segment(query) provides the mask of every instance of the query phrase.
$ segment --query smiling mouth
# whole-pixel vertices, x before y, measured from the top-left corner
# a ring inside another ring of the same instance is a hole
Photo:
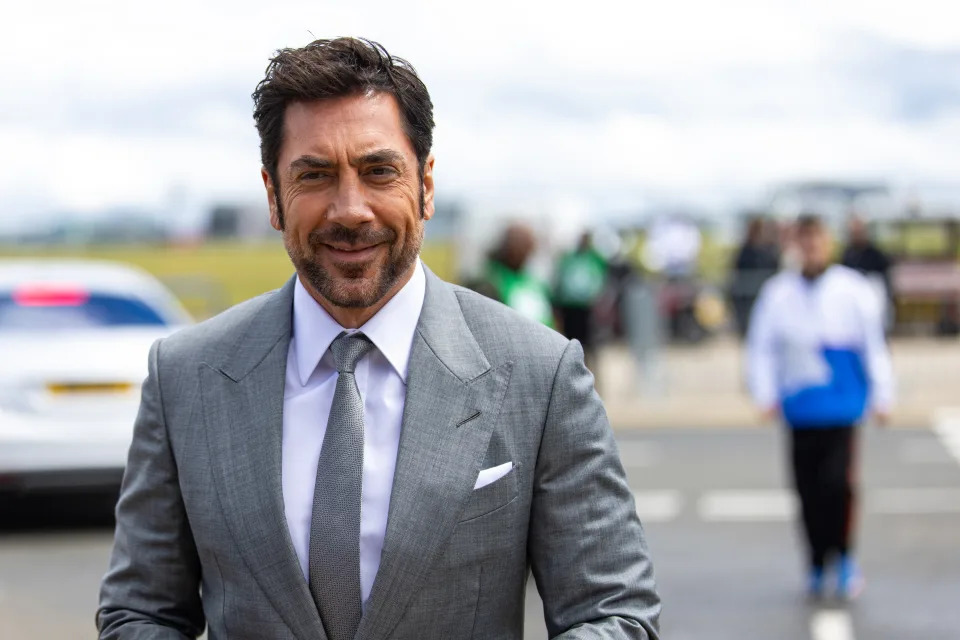
[[[345,262],[349,263],[362,262],[368,260],[376,253],[381,244],[377,244],[365,247],[351,247],[341,246],[339,247],[327,244],[322,245],[333,259],[338,262]]]

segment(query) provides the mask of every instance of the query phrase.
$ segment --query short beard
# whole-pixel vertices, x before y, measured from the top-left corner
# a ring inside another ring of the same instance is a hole
[[[397,233],[390,229],[375,231],[348,228],[340,225],[312,231],[307,240],[309,250],[294,244],[288,234],[284,233],[284,243],[297,272],[302,275],[315,291],[335,306],[343,308],[369,308],[380,302],[410,269],[418,258],[423,241],[424,227],[421,221],[403,244],[398,244]],[[338,274],[333,274],[314,258],[321,245],[333,243],[360,246],[378,244],[386,244],[388,248],[388,262],[375,275],[370,287],[366,287],[362,280],[365,266],[337,266]],[[360,284],[360,290],[352,286],[352,282]]]

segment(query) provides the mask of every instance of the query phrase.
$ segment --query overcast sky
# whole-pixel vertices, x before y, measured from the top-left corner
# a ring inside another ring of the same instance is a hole
[[[758,191],[781,180],[830,177],[893,180],[899,183],[960,183],[960,16],[955,2],[918,0],[887,2],[746,0],[569,3],[557,2],[269,2],[178,0],[152,3],[51,1],[6,3],[0,36],[0,226],[59,211],[91,212],[124,205],[159,210],[175,202],[204,203],[217,199],[260,199],[258,143],[252,122],[250,94],[275,48],[305,44],[314,38],[362,34],[415,64],[433,95],[436,120],[437,185],[441,196],[511,197],[515,194],[572,194],[588,202],[623,203],[656,192],[697,199],[698,194]]]

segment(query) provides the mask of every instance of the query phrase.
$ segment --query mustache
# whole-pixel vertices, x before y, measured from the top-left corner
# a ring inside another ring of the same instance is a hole
[[[346,244],[352,246],[368,246],[376,244],[395,242],[397,235],[392,229],[386,228],[377,230],[362,228],[349,228],[338,224],[325,228],[313,230],[308,237],[308,244],[315,249],[322,244]]]

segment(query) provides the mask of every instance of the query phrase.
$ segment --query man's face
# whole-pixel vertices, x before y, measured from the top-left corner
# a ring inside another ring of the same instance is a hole
[[[851,243],[861,245],[867,244],[869,237],[867,226],[863,221],[858,218],[854,218],[849,225],[849,234]]]
[[[339,308],[372,308],[405,283],[422,245],[424,221],[433,216],[433,158],[429,158],[420,179],[415,152],[403,129],[400,112],[394,97],[382,93],[291,104],[285,109],[284,137],[278,160],[276,185],[265,169],[262,173],[270,204],[272,225],[283,232],[284,244],[301,279],[325,301]]]
[[[532,232],[526,227],[519,226],[508,229],[505,240],[505,244],[504,259],[507,266],[513,270],[518,271],[522,269],[535,248],[535,239]]]
[[[824,228],[817,226],[798,229],[796,238],[801,257],[802,267],[805,271],[813,270],[814,271],[823,269],[828,265],[831,257],[831,244],[829,234]]]

